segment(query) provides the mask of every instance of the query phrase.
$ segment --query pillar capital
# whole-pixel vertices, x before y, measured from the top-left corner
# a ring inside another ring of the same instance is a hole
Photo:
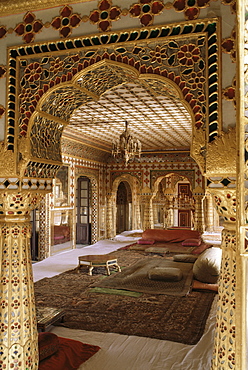
[[[236,189],[232,189],[222,188],[224,189],[216,188],[209,188],[208,190],[213,196],[213,198],[218,214],[224,218],[224,222],[226,223],[226,227],[224,228],[232,229],[234,230],[236,226]]]
[[[33,209],[37,208],[39,204],[45,195],[44,193],[39,193],[35,191],[24,191],[12,190],[8,189],[7,191],[0,191],[0,220],[13,221],[13,223],[16,219],[19,221],[27,219],[30,213]]]

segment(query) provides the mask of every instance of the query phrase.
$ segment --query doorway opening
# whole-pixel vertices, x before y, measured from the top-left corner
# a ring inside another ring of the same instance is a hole
[[[119,185],[117,191],[116,204],[117,208],[116,213],[116,230],[117,234],[124,232],[122,231],[127,231],[132,229],[132,195],[130,186],[128,182],[124,181],[122,181]]]
[[[77,219],[76,226],[76,244],[82,244],[87,245],[91,244],[91,186],[90,179],[86,177],[79,177],[77,183],[77,208],[76,221]]]

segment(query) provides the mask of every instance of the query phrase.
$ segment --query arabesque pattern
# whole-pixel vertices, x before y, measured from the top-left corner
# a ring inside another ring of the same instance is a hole
[[[213,140],[218,131],[218,86],[217,82],[218,66],[217,24],[215,20],[204,22],[195,22],[190,25],[182,24],[176,26],[157,27],[153,29],[132,31],[110,34],[103,39],[97,36],[65,41],[64,46],[67,56],[61,54],[61,43],[53,42],[10,50],[10,82],[9,98],[12,102],[8,114],[8,122],[11,128],[8,135],[8,149],[13,148],[14,128],[15,113],[13,109],[15,105],[16,96],[12,92],[11,86],[15,83],[13,77],[17,72],[14,67],[14,60],[19,56],[27,56],[21,60],[20,66],[21,84],[22,88],[20,96],[21,105],[20,114],[20,133],[25,137],[29,124],[30,118],[39,105],[39,100],[44,99],[44,95],[50,89],[54,90],[57,85],[60,90],[62,84],[73,89],[66,99],[63,93],[60,100],[56,98],[56,105],[66,112],[66,117],[78,104],[83,90],[91,97],[97,97],[95,88],[96,84],[96,75],[92,72],[95,68],[94,64],[101,61],[108,60],[131,66],[137,70],[137,75],[150,74],[159,75],[173,81],[181,91],[183,97],[188,103],[194,113],[196,129],[205,129],[208,124],[209,140]],[[208,80],[211,99],[207,108],[203,86],[207,78]],[[52,112],[57,115],[55,106],[47,95],[49,104],[42,102],[46,113]],[[84,68],[91,66],[91,83],[82,79]],[[40,51],[49,52],[49,57],[40,57]],[[109,79],[111,69],[105,71],[105,81]],[[109,44],[107,49],[100,46],[103,42]],[[116,67],[121,81],[122,70]],[[48,135],[43,143],[47,145]],[[102,86],[111,87],[106,82]],[[95,47],[96,39],[100,45]],[[77,54],[73,49],[77,46]],[[152,42],[155,37],[157,42]],[[32,62],[27,60],[32,57]],[[78,78],[73,77],[78,74]],[[209,110],[211,114],[207,114]]]
[[[29,219],[29,215],[30,211],[36,208],[42,197],[41,195],[34,193],[14,193],[12,190],[11,194],[5,193],[1,193],[1,209],[0,224],[1,244],[0,248],[1,252],[2,267],[0,271],[1,300],[0,311],[0,324],[2,332],[4,332],[0,339],[1,363],[1,369],[13,369],[19,370],[26,369],[38,369],[38,340],[34,294],[30,248],[31,227]]]
[[[54,6],[63,5],[60,9],[59,14],[45,24],[45,27],[52,27],[55,31],[59,31],[60,37],[65,38],[71,35],[74,29],[78,27],[82,23],[89,22],[97,27],[100,32],[111,31],[113,23],[124,17],[137,18],[142,26],[146,27],[153,24],[155,18],[169,10],[173,9],[177,12],[183,12],[186,20],[194,20],[198,18],[201,10],[210,6],[210,3],[217,0],[193,0],[189,1],[183,0],[173,0],[173,2],[166,2],[162,0],[137,0],[127,8],[122,8],[117,6],[110,0],[99,0],[95,9],[89,10],[87,14],[77,13],[73,11],[73,6],[66,5],[60,0],[49,0],[49,6]],[[34,14],[27,12],[23,17],[23,21],[16,25],[14,29],[17,35],[23,37],[24,42],[29,43],[33,41],[36,35],[44,26],[41,20],[35,18]],[[6,7],[6,3],[0,4],[0,10],[1,14],[5,13],[7,8],[11,14],[23,12],[26,12],[26,9],[38,9],[42,8],[42,0],[18,0],[13,3],[9,2]],[[221,0],[222,4],[229,6],[234,14],[236,11],[236,0]],[[7,33],[13,31],[2,24],[0,27],[0,39],[6,36]],[[76,3],[70,0],[66,3]]]
[[[235,336],[236,324],[235,316],[236,302],[235,296],[236,292],[236,232],[225,228],[222,233],[222,264],[219,282],[219,287],[218,291],[219,297],[217,313],[217,318],[215,338],[214,353],[212,361],[213,369],[223,370],[230,369],[235,369],[235,359],[236,347],[237,345]]]

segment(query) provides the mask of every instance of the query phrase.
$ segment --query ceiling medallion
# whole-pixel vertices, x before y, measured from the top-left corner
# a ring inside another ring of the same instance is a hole
[[[125,166],[132,160],[137,156],[140,158],[141,154],[141,142],[137,139],[132,137],[129,130],[128,126],[128,122],[126,120],[125,125],[125,130],[120,136],[120,138],[112,143],[112,155],[115,159],[120,160],[124,160],[125,164]]]

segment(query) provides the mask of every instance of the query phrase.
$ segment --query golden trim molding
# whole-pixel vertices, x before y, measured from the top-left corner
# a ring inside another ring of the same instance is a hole
[[[21,12],[26,13],[27,9],[31,11],[42,10],[51,8],[67,4],[70,4],[75,3],[75,0],[67,0],[66,2],[63,0],[14,0],[16,1],[10,0],[1,0],[0,5],[0,17],[2,17],[14,14],[23,13]],[[81,3],[93,1],[94,0],[81,0]]]

